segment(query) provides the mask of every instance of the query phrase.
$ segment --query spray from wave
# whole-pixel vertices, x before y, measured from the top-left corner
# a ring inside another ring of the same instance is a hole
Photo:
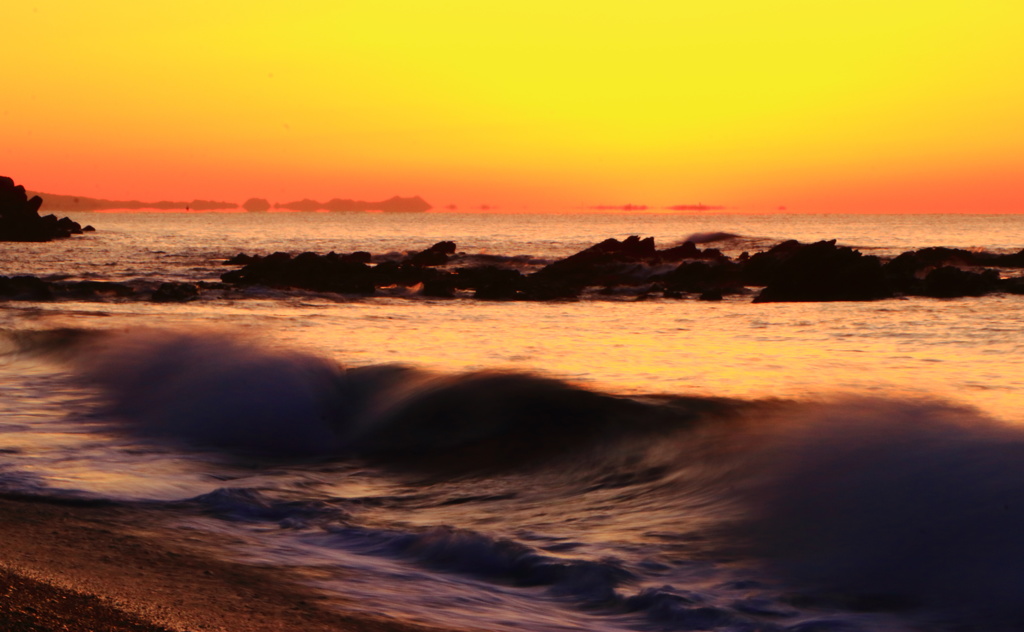
[[[971,410],[936,403],[875,400],[853,400],[821,406],[810,405],[791,411],[787,418],[753,431],[743,461],[747,483],[740,496],[746,514],[732,532],[770,571],[805,593],[855,608],[922,608],[974,629],[1022,629],[1024,619],[1024,428],[994,421]]]

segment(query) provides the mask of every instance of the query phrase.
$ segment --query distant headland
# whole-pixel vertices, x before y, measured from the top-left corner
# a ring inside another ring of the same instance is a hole
[[[29,191],[28,196],[38,196],[43,200],[41,208],[45,210],[67,210],[90,211],[119,209],[128,210],[153,209],[162,210],[182,210],[205,211],[237,209],[241,208],[250,212],[260,212],[275,209],[302,211],[315,211],[322,210],[338,212],[380,211],[385,212],[412,213],[424,212],[431,209],[432,205],[419,196],[407,197],[394,196],[383,201],[366,201],[337,198],[324,202],[308,199],[285,203],[271,204],[268,200],[260,198],[251,198],[241,205],[230,202],[206,200],[149,202],[136,200],[113,200],[70,195],[62,195]]]
[[[139,209],[182,210],[218,210],[235,209],[240,206],[235,203],[205,200],[194,200],[189,202],[171,201],[148,202],[135,200],[112,200],[69,195],[64,195],[36,192],[28,192],[29,195],[38,196],[43,200],[42,206],[43,210],[70,210],[89,211],[115,209],[135,210]]]

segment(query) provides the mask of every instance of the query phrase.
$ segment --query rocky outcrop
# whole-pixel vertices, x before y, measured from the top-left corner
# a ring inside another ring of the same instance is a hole
[[[765,287],[753,302],[855,301],[874,300],[892,297],[893,293],[883,271],[879,257],[864,255],[855,249],[835,245],[835,240],[805,244],[787,242],[767,252],[753,256],[746,262],[747,277],[765,281]]]
[[[38,195],[29,198],[23,186],[16,186],[13,180],[7,177],[0,177],[0,241],[42,242],[65,238],[87,231],[95,230],[90,226],[84,227],[67,217],[58,219],[54,214],[39,216],[39,210],[43,201]]]

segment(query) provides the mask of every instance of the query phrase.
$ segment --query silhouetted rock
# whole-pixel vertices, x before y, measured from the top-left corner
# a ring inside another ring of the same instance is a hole
[[[175,282],[166,282],[161,284],[158,288],[152,295],[150,300],[154,302],[185,302],[194,300],[199,297],[199,291],[196,285],[191,283]]]
[[[0,276],[0,298],[10,300],[47,301],[54,299],[52,288],[50,284],[33,276],[22,275],[12,277]]]
[[[742,281],[745,285],[766,286],[774,280],[780,272],[782,265],[805,246],[796,240],[787,240],[773,247],[767,251],[756,253],[743,260]]]
[[[893,296],[887,282],[878,257],[866,256],[852,248],[836,246],[834,240],[818,242],[797,247],[790,245],[778,254],[779,258],[771,268],[769,283],[753,302],[844,301],[874,300]],[[755,255],[748,262],[748,267],[759,256]]]
[[[720,294],[733,294],[742,293],[746,291],[740,280],[741,268],[736,264],[726,260],[708,262],[704,261],[689,261],[682,263],[673,271],[661,277],[661,281],[670,298],[679,296],[683,293],[703,293],[714,292]]]
[[[436,298],[455,298],[455,284],[452,277],[443,278],[425,281],[422,288],[422,295],[427,297]]]
[[[407,262],[412,265],[421,267],[428,266],[441,266],[447,264],[449,260],[449,256],[455,253],[456,249],[456,244],[451,241],[443,241],[437,243],[426,249],[410,257]]]
[[[920,295],[938,298],[955,298],[971,296],[982,296],[999,289],[1000,279],[998,272],[990,269],[979,273],[967,271],[951,266],[945,266],[932,270],[924,280]]]
[[[69,298],[77,300],[104,300],[112,298],[132,298],[136,292],[129,286],[121,283],[94,281],[80,281],[61,284],[51,284],[51,290],[62,298]]]
[[[976,254],[970,251],[959,249],[940,247],[932,247],[913,251],[904,252],[885,264],[885,273],[891,277],[899,279],[907,279],[915,277],[922,278],[933,269],[945,266],[968,267],[979,265]]]
[[[1014,278],[1003,279],[1000,283],[999,291],[1020,295],[1024,294],[1024,277],[1012,277]]]
[[[657,256],[661,261],[668,262],[677,262],[687,260],[728,260],[718,249],[710,248],[703,250],[698,249],[695,242],[687,241],[679,246],[663,250],[657,252]]]
[[[644,268],[659,260],[653,237],[642,239],[638,236],[632,236],[622,241],[612,238],[601,242],[568,257],[551,263],[530,276],[530,292],[541,300],[548,300],[540,297],[565,298],[576,296],[586,287],[604,287],[645,281]]]
[[[79,224],[66,217],[59,219],[53,214],[40,217],[38,213],[43,201],[39,196],[28,197],[24,187],[15,185],[11,178],[0,177],[0,241],[42,242],[69,237],[74,234],[80,234],[84,231]]]
[[[272,207],[268,200],[260,198],[249,198],[241,207],[250,212],[263,212],[267,211]]]
[[[253,260],[253,257],[245,253],[240,253],[225,261],[225,265],[245,265],[249,263]]]
[[[974,253],[976,261],[981,265],[1010,268],[1024,268],[1024,248],[1018,252],[1011,254],[996,254],[984,252],[978,253]]]

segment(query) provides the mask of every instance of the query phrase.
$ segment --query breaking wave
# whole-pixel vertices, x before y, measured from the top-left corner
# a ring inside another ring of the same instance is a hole
[[[48,352],[59,343],[127,429],[147,437],[281,457],[372,458],[391,466],[484,471],[546,461],[567,468],[576,461],[569,454],[593,447],[587,458],[603,460],[572,481],[573,493],[614,493],[618,510],[662,515],[684,505],[706,512],[708,545],[750,565],[792,595],[772,608],[821,603],[851,610],[900,611],[932,628],[1007,630],[1024,628],[1020,591],[1024,577],[1024,428],[988,418],[974,410],[932,401],[867,398],[817,402],[738,402],[701,396],[639,400],[588,391],[560,381],[526,374],[483,372],[446,376],[403,366],[344,367],[333,361],[299,352],[264,347],[233,336],[147,332],[90,337],[63,333],[35,346]],[[706,614],[709,627],[725,625],[737,611],[702,610],[674,592],[646,587],[627,597],[633,569],[602,560],[567,561],[519,544],[450,525],[419,531],[378,531],[344,524],[329,534],[346,547],[370,555],[405,559],[426,568],[519,585],[540,585],[572,601],[692,623]],[[218,492],[203,502],[242,512],[241,519],[286,519],[299,510],[235,492]],[[569,478],[536,478],[570,490]]]

